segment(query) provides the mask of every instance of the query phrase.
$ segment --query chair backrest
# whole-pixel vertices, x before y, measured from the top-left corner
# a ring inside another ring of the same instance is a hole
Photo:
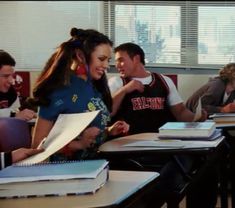
[[[28,124],[27,121],[22,120],[17,118],[7,117],[3,117],[5,118],[0,118],[0,152],[5,152],[14,150],[23,147],[27,147],[27,148],[31,146],[31,140],[30,129]]]

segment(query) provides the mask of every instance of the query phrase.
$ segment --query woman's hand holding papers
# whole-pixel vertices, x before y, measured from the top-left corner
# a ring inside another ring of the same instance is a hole
[[[95,143],[96,139],[96,138],[101,132],[101,130],[99,128],[95,127],[90,127],[86,129],[85,129],[82,134],[81,134],[79,138],[81,138],[77,141],[80,141],[81,145],[82,145],[83,149],[86,148],[90,147]]]
[[[97,136],[102,133],[100,129],[96,127],[90,127],[86,129],[80,134],[79,139],[75,139],[73,140],[63,148],[59,151],[62,152],[68,156],[72,153],[78,150],[89,148],[93,146],[95,144]],[[124,121],[117,121],[111,126],[106,128],[105,134],[107,134],[107,136],[115,136],[121,134],[126,134],[129,130],[129,125]]]
[[[78,150],[85,149],[90,147],[95,143],[96,139],[96,138],[100,133],[100,129],[96,127],[87,127],[89,128],[85,129],[79,137],[79,139],[75,139],[73,140],[67,145],[62,149],[62,153],[63,152],[66,154],[74,152]]]

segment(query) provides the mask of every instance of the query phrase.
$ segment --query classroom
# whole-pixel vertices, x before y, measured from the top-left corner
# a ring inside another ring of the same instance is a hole
[[[15,69],[14,85],[21,103],[27,104],[27,99],[34,96],[34,89],[36,82],[39,96],[41,100],[46,90],[37,81],[41,75],[41,82],[45,77],[42,73],[49,58],[59,48],[63,50],[62,43],[74,38],[71,28],[81,29],[85,30],[94,29],[108,37],[103,44],[109,44],[109,57],[103,57],[107,63],[104,72],[98,70],[96,77],[101,73],[105,73],[108,80],[126,72],[121,66],[126,52],[124,46],[118,50],[114,49],[125,43],[137,44],[144,52],[144,62],[138,58],[138,62],[144,70],[142,74],[161,74],[170,79],[179,95],[171,103],[181,102],[182,106],[186,106],[188,99],[200,88],[210,81],[219,76],[220,70],[226,68],[229,63],[235,63],[235,41],[234,37],[235,29],[235,1],[0,1],[1,25],[0,52],[3,50],[9,53],[15,60]],[[115,167],[110,174],[112,184],[116,184],[115,177],[122,177],[133,182],[137,186],[144,186],[134,193],[124,194],[133,196],[119,203],[113,203],[109,188],[101,189],[94,201],[90,196],[72,197],[71,208],[81,201],[81,207],[144,207],[159,207],[142,205],[143,201],[136,200],[153,190],[159,179],[159,175],[152,175],[147,171],[152,171],[152,165],[144,167],[134,160],[142,158],[146,155],[151,157],[162,156],[162,151],[157,151],[138,148],[132,154],[131,147],[120,147],[127,142],[121,139],[130,134],[144,133],[137,130],[142,124],[136,124],[136,129],[129,127],[143,114],[130,114],[132,118],[122,116],[126,113],[130,112],[128,98],[125,99],[128,104],[123,105],[124,110],[118,106],[114,120],[109,121],[104,112],[101,126],[104,130],[91,129],[95,135],[106,132],[107,123],[112,122],[113,126],[116,120],[124,121],[124,123],[117,123],[124,129],[131,128],[127,134],[121,134],[120,143],[114,141],[117,135],[111,135],[113,143],[108,143],[96,148],[102,158],[110,159],[110,167]],[[196,187],[201,181],[197,183],[197,176],[206,172],[208,167],[217,160],[219,165],[214,165],[219,169],[226,169],[226,171],[219,171],[217,202],[212,208],[235,208],[235,197],[231,187],[234,179],[230,177],[230,164],[227,159],[234,161],[234,140],[235,134],[234,129],[235,119],[234,123],[217,125],[216,128],[221,130],[224,141],[205,148],[188,147],[178,155],[175,150],[165,152],[165,155],[174,155],[173,160],[179,167],[180,171],[185,171],[180,162],[191,163],[181,155],[187,154],[194,161],[196,155],[202,155],[195,160],[197,164],[207,158],[211,162],[205,163],[205,168],[199,168],[189,176],[185,173],[186,177],[192,178],[196,175],[196,182],[192,183]],[[230,105],[234,100],[225,105],[225,101],[212,113],[208,110],[204,115],[206,107],[202,102],[199,119],[194,120],[195,108],[190,114],[178,108],[173,108],[174,121],[197,122],[206,121],[214,113],[235,113],[235,106]],[[193,208],[193,206],[186,206],[186,192],[196,196],[187,189],[190,182],[177,196],[177,201],[174,194],[170,198],[174,203],[168,202],[162,204],[161,208]],[[136,100],[130,100],[137,106],[133,111],[154,106],[159,109],[168,104],[161,106],[162,100],[158,99],[141,97],[140,101]],[[56,203],[52,199],[30,198],[29,207],[33,207],[38,203],[45,203],[49,206],[65,207],[69,200],[63,196],[64,202],[61,197]],[[119,171],[130,171],[131,166],[137,172],[148,172],[148,177],[137,173],[136,178],[143,180],[143,184],[124,173],[119,175]],[[54,112],[50,113],[49,108],[42,111],[43,119],[48,119],[47,128],[51,129],[54,124]],[[234,78],[231,71],[229,94],[223,91],[223,99],[227,99],[233,92],[235,100],[235,66],[234,69]],[[32,138],[36,134],[35,119],[32,123],[28,122],[30,129],[28,137]],[[129,158],[127,164],[121,160],[114,161],[115,154],[110,155],[109,148],[124,158]],[[7,200],[0,199],[0,207],[16,206],[13,199],[8,205]],[[35,138],[34,149],[39,143],[39,137],[46,137],[48,132],[40,132]],[[149,114],[140,117],[147,120],[146,125],[150,125],[150,121],[157,122]],[[169,81],[156,75],[155,79],[163,86],[162,78],[168,86]],[[121,199],[123,190],[120,185],[119,190],[114,190]],[[152,137],[151,127],[142,136]],[[74,130],[74,135],[80,133],[87,127],[83,126],[78,130]],[[163,121],[158,123],[159,127],[167,121],[172,121],[170,116]],[[75,103],[81,98],[75,94],[71,101]],[[110,201],[101,203],[98,198],[107,197]],[[28,200],[22,199],[19,207],[24,207]],[[0,85],[0,110],[4,108],[1,99],[1,82]],[[172,90],[162,91],[166,99]],[[95,107],[91,105],[82,111],[91,111]],[[127,77],[122,79],[123,83],[131,83]],[[6,152],[1,146],[2,140],[0,135],[0,152]],[[80,47],[80,40],[76,42],[74,47]],[[165,110],[159,116],[160,118],[169,111]],[[10,112],[9,117],[16,116],[15,112]],[[123,181],[123,187],[131,189]],[[155,101],[155,105],[150,105],[146,103]],[[31,140],[27,142],[26,147],[30,147]],[[116,59],[117,53],[122,58]],[[129,155],[124,149],[130,150]],[[113,104],[117,97],[113,97]],[[87,124],[93,122],[92,118]],[[87,58],[87,53],[82,58]],[[69,113],[75,113],[72,109]],[[0,123],[2,115],[0,111]],[[139,140],[136,136],[133,140]],[[65,77],[67,72],[63,72]]]

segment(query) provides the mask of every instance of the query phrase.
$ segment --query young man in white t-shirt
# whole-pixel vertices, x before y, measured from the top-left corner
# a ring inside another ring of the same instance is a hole
[[[167,122],[172,121],[190,122],[194,120],[195,114],[186,108],[173,82],[169,77],[156,73],[151,73],[145,69],[145,55],[143,50],[137,45],[133,43],[124,43],[115,48],[115,64],[120,76],[112,77],[109,80],[109,85],[113,100],[113,123],[117,119],[126,121],[130,126],[129,134],[149,132],[158,132],[158,128]],[[161,178],[156,187],[156,192],[159,200],[157,200],[155,194],[149,194],[145,200],[144,200],[148,207],[152,207],[152,203],[154,203],[155,207],[160,207],[164,199],[168,203],[172,203],[172,198],[169,198],[170,195],[181,191],[181,189],[187,182],[184,175],[179,171],[179,167],[171,160],[162,161],[155,157],[143,157],[141,158],[136,158],[142,165],[156,165],[160,164],[160,169],[155,171],[160,171]],[[186,173],[190,173],[194,167],[196,161],[190,156],[183,155],[175,157],[182,165]],[[191,204],[190,208],[197,206],[200,207],[212,207],[215,202],[212,200],[208,200],[208,204],[200,194],[199,198],[191,198]],[[198,120],[203,121],[208,117],[206,113],[203,109],[201,118]],[[216,181],[211,183],[218,183]]]
[[[113,100],[113,113],[114,119],[118,118],[124,120],[130,124],[130,133],[153,132],[157,132],[159,127],[169,121],[181,121],[188,122],[193,121],[195,114],[188,110],[185,106],[173,82],[169,77],[156,73],[151,73],[145,69],[144,52],[138,45],[131,43],[126,43],[115,48],[115,57],[116,67],[120,76],[109,78],[109,85]],[[206,120],[206,114],[203,110],[201,120]]]

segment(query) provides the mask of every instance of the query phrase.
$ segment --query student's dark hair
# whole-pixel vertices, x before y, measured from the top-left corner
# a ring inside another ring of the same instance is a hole
[[[114,50],[115,53],[119,51],[123,51],[127,52],[127,54],[131,57],[129,58],[133,58],[135,55],[139,55],[140,56],[140,60],[143,65],[145,65],[145,54],[143,50],[140,46],[136,44],[131,42],[126,42],[128,43],[124,43],[116,47]]]
[[[7,52],[1,49],[0,50],[0,70],[4,64],[5,65],[15,66],[16,63],[13,57]]]
[[[70,34],[72,38],[67,41],[62,43],[57,49],[55,53],[50,57],[45,66],[41,74],[38,79],[33,91],[34,99],[38,105],[48,105],[50,101],[49,96],[54,90],[59,88],[63,86],[69,85],[70,77],[71,73],[75,73],[71,69],[72,62],[76,57],[76,50],[78,49],[82,51],[85,57],[88,67],[91,61],[91,55],[97,46],[101,44],[108,44],[111,46],[113,45],[112,41],[105,35],[95,30],[91,29],[83,30],[84,29],[71,28]],[[94,80],[93,83],[95,87],[102,95],[102,97],[110,112],[112,108],[112,99],[109,88],[107,82],[107,78],[105,74],[98,80]]]

